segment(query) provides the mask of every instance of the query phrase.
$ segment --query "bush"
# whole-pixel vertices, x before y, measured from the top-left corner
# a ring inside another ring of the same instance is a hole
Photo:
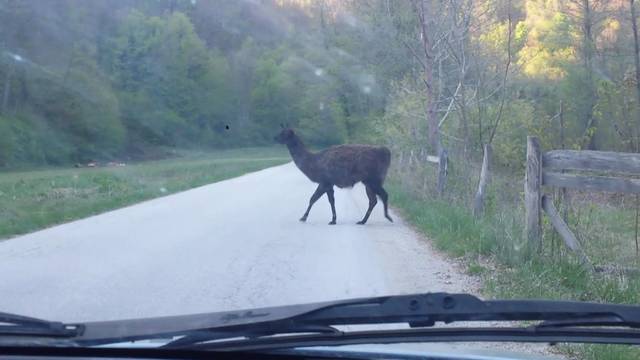
[[[13,154],[15,145],[14,142],[14,135],[10,125],[10,120],[4,117],[0,116],[0,167],[6,166],[10,164],[13,159]]]

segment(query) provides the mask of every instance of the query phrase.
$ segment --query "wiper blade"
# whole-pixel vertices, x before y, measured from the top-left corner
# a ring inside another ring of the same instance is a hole
[[[425,328],[344,332],[336,334],[315,334],[280,336],[194,343],[189,346],[176,347],[191,350],[226,351],[259,351],[326,346],[336,346],[366,344],[429,343],[474,342],[523,342],[546,343],[577,343],[610,344],[640,345],[640,332],[636,330],[591,328],[559,328],[541,329],[522,327],[438,327],[434,328]]]
[[[322,303],[186,316],[97,323],[86,323],[86,332],[75,340],[80,344],[93,345],[153,338],[181,337],[176,341],[168,343],[167,347],[192,347],[198,344],[210,347],[213,341],[216,348],[224,348],[226,344],[241,342],[248,344],[258,341],[272,343],[280,341],[284,338],[318,336],[329,341],[351,337],[358,332],[337,330],[336,326],[351,325],[404,323],[425,335],[435,336],[441,329],[427,329],[439,323],[486,321],[543,321],[539,324],[519,329],[531,337],[543,334],[578,332],[596,326],[613,326],[631,329],[640,327],[640,306],[602,304],[579,302],[543,300],[507,300],[485,301],[471,295],[463,294],[431,293],[425,294],[378,297]],[[640,343],[640,332],[630,329],[621,338],[628,343]],[[412,329],[376,331],[377,335],[389,337]],[[470,332],[475,329],[459,328],[455,332],[445,333],[460,338],[464,331]],[[497,333],[488,333],[479,337],[486,340]]]
[[[564,320],[556,320],[544,321],[535,326],[538,328],[546,328],[577,327],[593,326],[610,327],[616,327],[618,326],[634,328],[640,327],[635,323],[626,321],[615,316],[584,316],[586,317]]]
[[[194,344],[222,339],[237,338],[245,338],[256,339],[262,337],[273,335],[284,330],[288,334],[305,333],[328,334],[340,334],[340,331],[330,326],[314,325],[293,325],[277,331],[278,327],[264,328],[259,327],[250,331],[245,330],[237,331],[195,331],[190,333],[185,336],[161,346],[165,348],[170,348],[189,347]]]
[[[75,337],[81,334],[83,326],[74,324],[67,324],[30,317],[15,314],[5,313],[0,313],[0,336],[5,336],[9,335],[14,336],[66,337]]]

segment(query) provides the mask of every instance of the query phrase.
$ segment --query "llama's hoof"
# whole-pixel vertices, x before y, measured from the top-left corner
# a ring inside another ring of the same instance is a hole
[[[366,224],[366,221],[361,221],[357,222],[358,225],[362,225]]]
[[[389,221],[393,223],[394,222],[392,218],[388,215],[385,215],[385,216]]]
[[[299,221],[302,222],[306,222],[307,218],[308,217],[304,217],[304,216],[300,218]]]
[[[336,221],[334,220],[332,220],[332,221],[327,224],[329,225],[336,225]]]

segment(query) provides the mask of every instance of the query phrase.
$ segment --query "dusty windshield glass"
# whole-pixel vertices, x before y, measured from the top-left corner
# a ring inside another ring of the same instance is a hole
[[[487,299],[546,299],[638,304],[640,129],[640,58],[635,1],[488,0],[484,1],[370,0],[264,0],[260,1],[148,0],[136,1],[0,0],[0,295],[0,311],[66,322],[128,319],[222,311],[386,295],[438,292],[467,293]],[[633,348],[577,346],[553,351],[588,358],[639,356]]]

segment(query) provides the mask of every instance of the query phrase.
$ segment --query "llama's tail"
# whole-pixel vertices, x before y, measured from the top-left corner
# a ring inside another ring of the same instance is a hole
[[[384,183],[390,164],[391,158],[391,154],[390,150],[386,147],[381,147],[381,151],[380,152],[381,156],[380,161],[380,178],[381,184]]]

